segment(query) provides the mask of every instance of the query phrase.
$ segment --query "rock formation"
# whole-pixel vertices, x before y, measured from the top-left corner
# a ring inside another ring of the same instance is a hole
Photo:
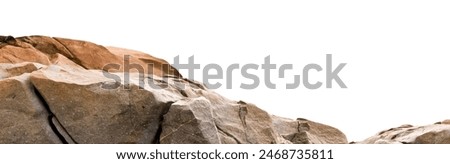
[[[0,36],[0,143],[155,143],[168,144],[172,143],[235,144],[264,144],[269,143],[298,144],[347,143],[346,136],[339,130],[330,126],[301,118],[295,120],[271,115],[253,104],[247,102],[230,100],[206,88],[203,84],[183,78],[181,74],[166,61],[141,52],[113,47],[107,47],[84,41],[42,36],[30,36],[24,37]],[[383,131],[363,141],[351,143],[375,144],[450,144],[450,120],[444,120],[431,125],[421,126],[404,125]]]
[[[292,120],[271,115],[251,103],[230,100],[206,88],[203,84],[183,78],[176,69],[163,60],[141,52],[118,48],[101,46],[90,42],[41,36],[31,36],[15,38],[10,36],[0,36],[0,119],[0,143],[165,143],[253,143],[257,144],[270,143],[347,143],[346,136],[336,128],[304,119]]]
[[[357,143],[368,144],[450,144],[450,120],[445,120],[431,125],[421,126],[404,125],[379,132],[379,133],[365,140]]]

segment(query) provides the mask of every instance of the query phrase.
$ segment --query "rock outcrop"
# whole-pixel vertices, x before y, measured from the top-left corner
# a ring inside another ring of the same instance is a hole
[[[356,143],[367,144],[450,144],[450,120],[445,120],[431,125],[421,126],[404,125],[379,132],[379,133],[363,141]]]
[[[0,36],[0,119],[0,143],[156,143],[200,143],[241,144],[252,143],[256,144],[271,143],[347,143],[346,136],[336,128],[304,119],[292,120],[271,115],[251,103],[230,100],[206,88],[203,84],[183,78],[176,69],[163,60],[141,52],[113,47],[106,47],[85,41],[39,36],[32,36],[15,38],[10,36]]]

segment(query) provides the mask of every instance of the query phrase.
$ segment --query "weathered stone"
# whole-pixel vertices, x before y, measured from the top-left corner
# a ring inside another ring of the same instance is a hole
[[[293,120],[272,116],[255,105],[241,101],[232,101],[206,88],[203,84],[183,78],[176,69],[169,65],[166,61],[141,52],[113,47],[104,47],[90,42],[41,36],[32,36],[15,38],[11,36],[0,36],[0,117],[3,121],[0,125],[0,143],[220,143],[224,144],[245,143],[346,143],[345,135],[336,129],[325,125],[306,120]]]
[[[265,112],[253,105],[241,102],[223,101],[214,101],[215,98],[203,95],[202,97],[194,98],[188,98],[178,101],[173,104],[166,115],[164,115],[163,129],[160,140],[161,143],[195,143],[234,144],[263,143],[267,144],[274,143],[282,143],[283,141],[273,129],[270,116]]]
[[[2,79],[12,77],[19,76],[26,73],[31,73],[35,71],[44,67],[45,66],[37,63],[22,62],[24,63],[14,64],[4,63],[0,63],[0,79]]]
[[[162,125],[163,129],[160,138],[160,143],[204,143],[212,143],[217,144],[221,143],[215,123],[213,118],[212,111],[210,107],[211,105],[209,101],[202,97],[198,98],[195,98],[183,100],[178,101],[171,106],[168,113],[164,115],[164,121]]]
[[[181,77],[177,70],[164,60],[141,52],[119,48],[111,47],[107,48],[90,42],[84,41],[61,38],[55,38],[43,36],[30,36],[15,38],[8,36],[2,36],[0,40],[4,40],[0,44],[0,63],[12,63],[31,62],[43,64],[45,65],[56,64],[63,66],[67,65],[81,67],[88,69],[92,69],[103,70],[111,72],[138,72],[160,76],[169,75]]]
[[[378,134],[358,143],[367,144],[402,144],[400,143],[407,144],[450,144],[450,125],[445,123],[443,120],[442,124],[437,124],[422,126],[402,126],[395,128],[393,128],[379,132]]]
[[[346,136],[339,130],[330,126],[311,121],[304,119],[290,120],[292,119],[283,118],[275,116],[272,116],[273,123],[276,131],[285,139],[290,142],[296,144],[344,144],[348,143]]]
[[[37,63],[45,65],[49,65],[50,63],[49,59],[48,59],[47,55],[37,50],[30,46],[28,47],[20,47],[13,45],[3,45],[1,46],[0,47],[0,63],[9,63],[13,64],[25,62],[30,62]]]
[[[0,116],[1,120],[0,127],[0,143],[62,143],[52,129],[49,122],[49,114],[45,108],[45,105],[39,100],[39,96],[34,92],[34,88],[29,83],[29,73],[25,73],[21,75],[0,80]]]
[[[128,90],[121,87],[114,89],[103,89],[102,84],[116,82],[89,71],[75,72],[71,72],[55,66],[32,73],[31,81],[45,100],[53,114],[57,117],[61,124],[67,131],[74,141],[78,143],[154,143],[159,126],[160,118],[164,111],[165,104],[161,102],[156,101],[153,94],[132,84]]]

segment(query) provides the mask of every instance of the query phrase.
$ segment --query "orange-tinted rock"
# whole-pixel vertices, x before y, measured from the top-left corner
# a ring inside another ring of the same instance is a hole
[[[0,63],[9,63],[32,62],[48,65],[52,64],[77,66],[87,69],[91,69],[102,70],[112,72],[137,72],[145,74],[150,74],[160,76],[170,75],[172,76],[181,77],[177,70],[164,60],[141,52],[119,48],[111,47],[106,48],[106,47],[89,42],[62,38],[55,38],[43,36],[31,36],[15,38],[4,36],[0,36]]]
[[[241,101],[232,101],[208,89],[200,83],[182,78],[178,71],[162,59],[137,51],[112,47],[105,47],[90,42],[42,36],[32,36],[15,38],[10,36],[0,36],[0,120],[0,143],[170,143],[218,143],[222,144],[235,143],[346,143],[346,136],[335,128],[311,121],[287,119],[274,116],[252,104]],[[130,69],[126,69],[127,63],[131,65]]]

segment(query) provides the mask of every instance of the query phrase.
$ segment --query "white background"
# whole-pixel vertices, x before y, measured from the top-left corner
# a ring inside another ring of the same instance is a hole
[[[95,1],[29,1],[11,0],[1,2],[1,35],[21,36],[26,35],[44,35],[71,38],[91,41],[102,45],[123,47],[142,51],[167,60],[171,63],[176,55],[180,55],[181,62],[187,62],[188,56],[195,55],[195,61],[203,66],[210,63],[218,63],[225,68],[232,63],[251,63],[262,64],[265,56],[271,55],[272,62],[278,64],[293,64],[295,69],[290,74],[301,74],[301,70],[305,64],[314,63],[325,65],[325,54],[333,54],[333,64],[348,63],[339,75],[349,88],[341,89],[334,82],[333,89],[308,90],[303,87],[295,90],[285,90],[283,85],[293,79],[273,79],[279,88],[275,90],[268,89],[263,85],[254,90],[243,90],[238,87],[241,82],[251,82],[236,74],[233,78],[233,89],[229,90],[222,88],[216,91],[231,99],[242,100],[256,104],[263,109],[273,114],[291,118],[301,117],[331,125],[340,129],[348,136],[349,140],[362,140],[384,129],[408,123],[415,125],[431,124],[435,122],[450,118],[449,102],[450,84],[449,72],[450,32],[450,5],[445,1],[395,1],[391,0],[365,1],[358,0],[350,1],[237,1],[233,0],[219,1]],[[311,79],[324,81],[323,71]],[[202,81],[201,71],[196,71],[196,80]],[[256,72],[262,76],[262,70]]]

